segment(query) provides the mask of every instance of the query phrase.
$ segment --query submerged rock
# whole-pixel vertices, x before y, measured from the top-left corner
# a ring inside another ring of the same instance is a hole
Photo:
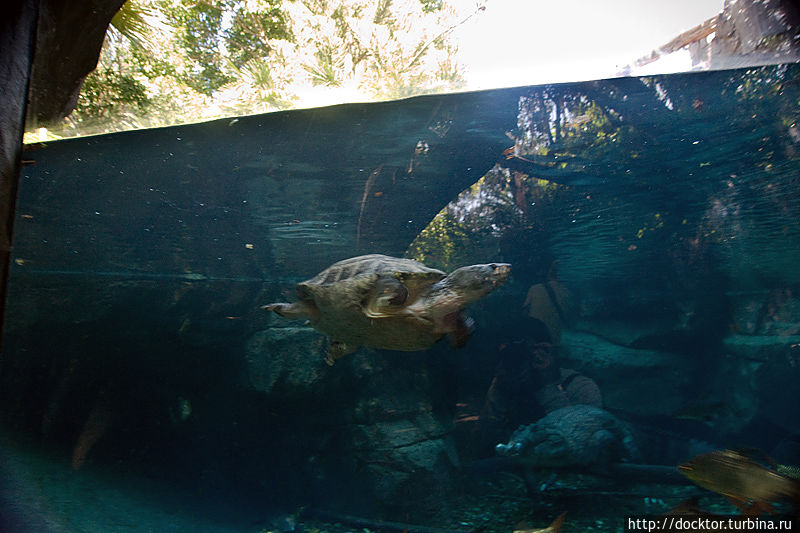
[[[324,378],[325,364],[322,356],[325,350],[325,339],[310,327],[287,327],[285,328],[269,328],[255,333],[248,341],[245,348],[245,383],[253,389],[265,393],[284,395],[288,397],[307,396],[313,392]]]
[[[563,338],[565,366],[570,366],[595,379],[602,390],[604,406],[642,415],[671,414],[687,401],[683,394],[690,379],[691,370],[697,361],[672,353],[653,350],[635,349],[613,343],[596,335],[572,331],[564,331]],[[642,398],[649,399],[643,403]]]
[[[800,336],[742,335],[730,335],[723,340],[724,348],[726,352],[739,357],[753,361],[760,362],[765,362],[779,357],[792,345],[800,344]]]
[[[759,414],[777,426],[793,434],[800,434],[800,389],[796,386],[800,381],[800,337],[795,336],[783,346],[783,350],[772,357],[757,370],[755,378],[759,393]]]
[[[315,493],[321,494],[320,505],[354,513],[377,512],[401,518],[412,508],[417,514],[428,506],[432,515],[442,510],[432,507],[453,490],[453,478],[460,462],[451,436],[452,425],[449,419],[436,413],[433,404],[433,384],[427,373],[425,354],[361,350],[332,367],[324,363],[325,337],[309,327],[272,327],[255,333],[247,343],[243,381],[249,387],[281,405],[308,406],[295,415],[294,423],[313,433],[317,452],[308,460],[309,480]]]
[[[732,329],[741,335],[774,336],[785,336],[800,335],[800,300],[789,287],[776,289],[750,292],[730,295],[732,311]]]

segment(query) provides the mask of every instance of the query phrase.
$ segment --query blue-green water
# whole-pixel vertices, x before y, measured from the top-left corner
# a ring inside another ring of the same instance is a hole
[[[535,297],[532,312],[560,324],[560,365],[596,382],[605,409],[630,429],[639,451],[635,463],[670,467],[711,449],[757,449],[781,464],[800,464],[800,108],[800,69],[796,64],[739,70],[530,87],[271,114],[29,146],[20,189],[0,374],[0,399],[6,456],[3,516],[21,530],[91,531],[336,529],[334,514],[463,530],[511,531],[523,522],[542,528],[566,510],[568,531],[622,531],[625,516],[664,513],[688,496],[699,495],[704,508],[734,513],[720,496],[671,474],[642,482],[587,466],[532,469],[526,476],[474,445],[479,416],[509,340],[536,336],[522,310],[526,295],[549,280],[557,285],[562,314]],[[364,348],[329,367],[324,362],[326,340],[317,331],[259,309],[265,303],[296,300],[293,286],[341,259],[368,253],[413,257],[445,272],[472,263],[509,262],[514,270],[507,284],[467,308],[476,326],[467,346],[453,351],[444,340],[427,350],[412,353]],[[523,404],[534,391],[519,386],[514,393]],[[508,442],[509,432],[491,442]]]

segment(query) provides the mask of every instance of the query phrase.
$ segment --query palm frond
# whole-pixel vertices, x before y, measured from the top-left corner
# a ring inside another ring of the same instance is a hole
[[[158,14],[153,8],[144,5],[138,0],[127,0],[111,20],[111,28],[120,35],[129,40],[131,44],[144,50],[149,50],[153,47],[150,37],[154,21],[158,18]]]

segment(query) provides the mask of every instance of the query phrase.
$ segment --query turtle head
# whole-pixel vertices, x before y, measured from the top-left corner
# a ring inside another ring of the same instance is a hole
[[[464,303],[472,302],[485,296],[504,283],[511,271],[511,265],[506,263],[491,263],[466,266],[457,269],[440,282],[449,290],[457,292]]]

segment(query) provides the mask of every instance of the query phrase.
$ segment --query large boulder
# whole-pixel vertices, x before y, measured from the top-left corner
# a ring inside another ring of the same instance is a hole
[[[263,393],[289,398],[306,397],[313,395],[320,396],[322,392],[320,388],[325,377],[325,372],[328,368],[324,361],[324,357],[326,342],[324,337],[310,327],[274,327],[256,331],[247,342],[245,348],[245,370],[243,378],[246,386]]]
[[[678,354],[653,350],[629,348],[593,334],[574,331],[565,331],[562,339],[565,353],[563,366],[574,368],[595,379],[602,390],[604,406],[640,415],[670,415],[686,403],[685,391],[690,379],[691,371],[696,362]]]
[[[800,335],[800,297],[796,296],[790,288],[785,287],[779,289],[750,291],[740,294],[731,295],[732,319],[733,330],[743,336],[773,336],[777,338]]]
[[[793,337],[784,344],[781,350],[762,365],[756,373],[755,377],[759,395],[759,414],[772,423],[788,432],[796,435],[800,433],[800,390],[797,385],[800,381],[800,337]]]
[[[280,327],[282,319],[274,319],[271,327],[254,333],[247,343],[243,380],[246,386],[283,405],[307,406],[300,423],[316,427],[317,441],[326,443],[324,452],[313,458],[312,481],[317,491],[325,493],[323,501],[338,510],[346,509],[352,512],[377,512],[399,518],[413,508],[415,512],[438,513],[435,503],[452,490],[452,480],[460,462],[451,435],[453,422],[436,412],[432,401],[434,385],[427,371],[425,354],[361,350],[329,367],[324,361],[327,342],[324,336],[309,327]],[[343,490],[331,492],[330,486],[342,486]]]
[[[735,408],[737,419],[747,421],[757,416],[791,433],[800,433],[800,394],[796,385],[800,376],[800,299],[790,287],[756,290],[731,295],[732,309],[731,333],[723,339],[724,358],[719,380],[724,382],[719,388],[728,391],[727,402]]]

